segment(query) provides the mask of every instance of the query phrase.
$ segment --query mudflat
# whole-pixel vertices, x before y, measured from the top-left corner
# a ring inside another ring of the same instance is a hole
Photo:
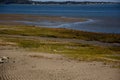
[[[75,22],[81,22],[88,21],[88,19],[82,18],[70,18],[66,17],[54,16],[43,16],[31,15],[27,15],[23,14],[25,15],[17,14],[0,14],[0,24],[7,25],[22,25],[20,24],[24,25],[27,24],[28,26],[28,23],[32,22],[32,23],[36,22],[40,23],[38,22],[51,22],[52,23],[57,22],[61,22],[65,23],[66,21],[66,23]]]

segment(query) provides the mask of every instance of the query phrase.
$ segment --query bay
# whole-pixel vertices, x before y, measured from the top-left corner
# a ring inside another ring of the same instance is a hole
[[[47,27],[66,28],[80,30],[94,32],[111,33],[120,33],[120,5],[118,4],[97,4],[81,5],[29,5],[25,4],[23,5],[19,4],[15,4],[3,5],[1,3],[0,8],[0,14],[24,14],[46,16],[59,16],[63,17],[78,18],[86,18],[90,21],[83,22],[65,23],[61,24],[60,25],[58,21],[58,25],[55,26],[56,23],[51,23],[49,27],[46,21],[45,26],[47,25]],[[37,24],[43,22],[33,22],[34,23],[32,24],[41,26],[41,24]],[[32,22],[28,22],[25,24],[31,23],[33,23]],[[42,25],[43,27],[44,24],[42,24]]]

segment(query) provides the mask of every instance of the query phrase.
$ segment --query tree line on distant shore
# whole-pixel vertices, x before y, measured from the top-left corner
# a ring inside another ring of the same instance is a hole
[[[29,0],[0,0],[0,3],[3,4],[30,4],[32,2]]]
[[[61,2],[49,1],[43,1],[45,2],[41,1],[37,1],[27,0],[0,0],[0,4],[104,4],[108,3],[106,4],[110,3],[111,4],[116,3],[120,3],[120,2],[93,2],[85,1],[81,2],[73,1],[65,1]]]

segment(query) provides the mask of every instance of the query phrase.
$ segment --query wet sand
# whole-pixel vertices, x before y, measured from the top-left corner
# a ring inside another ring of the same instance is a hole
[[[32,25],[37,24],[41,22],[44,22],[55,23],[53,24],[58,23],[64,23],[79,22],[83,22],[88,20],[84,18],[72,18],[68,17],[70,18],[66,17],[52,16],[42,16],[32,15],[28,15],[14,14],[0,14],[0,24],[7,25],[7,24],[10,25],[8,24],[12,25],[16,25],[20,24],[18,25],[23,24],[23,25],[28,24],[26,25],[31,24],[31,25],[34,24]]]

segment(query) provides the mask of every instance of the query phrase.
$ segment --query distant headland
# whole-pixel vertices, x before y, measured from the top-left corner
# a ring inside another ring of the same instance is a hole
[[[65,1],[61,2],[55,1],[39,1],[25,0],[0,0],[0,4],[31,4],[35,5],[44,4],[120,4],[120,2],[101,2],[103,1],[99,2],[85,1],[79,2],[81,1]]]

